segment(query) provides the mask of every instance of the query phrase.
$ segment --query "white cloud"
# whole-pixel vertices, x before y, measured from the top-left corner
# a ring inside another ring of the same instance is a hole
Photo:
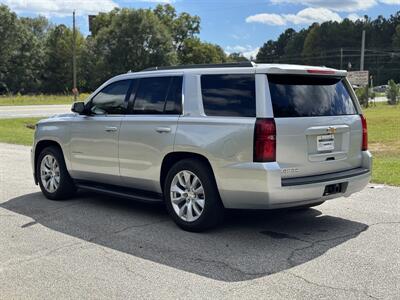
[[[321,8],[326,8],[334,11],[355,12],[353,11],[365,10],[374,6],[377,4],[377,0],[269,0],[274,4],[297,4],[303,5],[308,7]],[[380,0],[380,2],[395,2],[399,3],[399,0]]]
[[[94,1],[82,0],[67,0],[69,1],[61,0],[6,0],[1,2],[9,6],[13,10],[17,12],[24,12],[40,14],[48,16],[62,16],[71,15],[73,10],[76,10],[76,14],[79,15],[95,14],[99,12],[106,12],[111,10],[114,8],[120,6],[112,0],[98,0]]]
[[[324,8],[313,8],[309,7],[311,8],[307,8],[300,11],[295,15],[294,14],[290,14],[284,15],[287,21],[292,23],[295,24],[309,24],[314,22],[318,22],[321,23],[327,21],[336,21],[340,22],[341,21],[341,17],[336,13],[331,11],[331,10]]]
[[[255,48],[250,45],[244,45],[246,46],[240,45],[237,45],[233,46],[227,46],[225,49],[225,51],[228,55],[234,52],[242,54],[245,57],[250,59],[251,58],[255,58],[260,48],[258,47]]]
[[[249,58],[255,59],[260,49],[260,47],[257,47],[251,50],[246,51],[242,53],[246,58],[251,59]]]
[[[358,20],[364,20],[364,18],[355,13],[352,13],[348,15],[347,18],[352,21],[354,22]]]
[[[275,25],[279,26],[286,25],[290,23],[297,25],[302,24],[310,24],[316,22],[321,23],[327,21],[336,21],[340,22],[342,20],[340,16],[336,13],[328,9],[324,8],[314,8],[311,7],[303,9],[296,14],[270,14],[266,13],[253,15],[246,18],[246,23],[253,23],[251,22],[261,23],[269,25]]]
[[[400,5],[400,0],[380,0],[379,2],[386,4],[393,5]]]
[[[258,14],[247,17],[246,20],[247,23],[261,23],[269,25],[278,25],[276,26],[284,25],[287,23],[285,19],[280,15],[276,14],[262,13],[263,14]]]

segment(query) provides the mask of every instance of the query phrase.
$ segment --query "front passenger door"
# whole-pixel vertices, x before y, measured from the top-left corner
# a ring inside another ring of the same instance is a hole
[[[127,94],[130,89],[132,84],[132,80],[121,80],[108,85],[93,97],[87,105],[89,111],[89,115],[78,115],[72,123],[71,130],[70,151],[71,163],[72,167],[71,174],[76,179],[106,183],[111,184],[118,184],[120,180],[118,156],[118,139],[121,123],[127,108]]]

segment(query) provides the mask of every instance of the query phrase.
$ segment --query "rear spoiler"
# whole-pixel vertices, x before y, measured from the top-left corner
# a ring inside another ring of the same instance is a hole
[[[304,75],[324,76],[341,77],[346,77],[347,75],[347,71],[345,70],[340,70],[328,68],[314,67],[309,66],[311,67],[302,69],[292,68],[277,68],[279,67],[265,68],[266,69],[261,68],[256,70],[256,73],[277,74],[281,74]]]

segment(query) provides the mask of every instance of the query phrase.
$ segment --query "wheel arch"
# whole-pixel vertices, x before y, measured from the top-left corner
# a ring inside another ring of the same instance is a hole
[[[40,140],[42,141],[38,141],[34,149],[34,166],[33,170],[34,172],[34,176],[35,184],[38,184],[38,179],[36,170],[37,168],[37,160],[39,156],[43,149],[44,149],[51,146],[56,147],[60,150],[64,157],[64,161],[65,160],[65,156],[63,150],[61,146],[57,141],[51,140]]]
[[[166,155],[163,160],[161,166],[160,176],[160,180],[161,190],[164,191],[164,185],[167,174],[171,167],[176,163],[184,159],[195,159],[200,161],[206,165],[211,170],[211,174],[214,181],[218,189],[218,186],[216,180],[214,171],[210,162],[206,157],[198,153],[190,152],[178,151],[180,152],[171,152]]]

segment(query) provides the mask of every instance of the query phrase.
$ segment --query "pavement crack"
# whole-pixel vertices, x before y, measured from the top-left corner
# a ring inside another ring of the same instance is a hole
[[[230,271],[235,272],[246,278],[252,278],[256,276],[261,276],[270,275],[270,273],[268,272],[249,272],[233,266],[223,261],[219,261],[210,259],[207,259],[198,257],[196,258],[192,258],[189,260],[194,261],[200,263],[210,263],[216,266],[220,265],[220,266],[230,270]]]
[[[322,288],[326,288],[338,291],[352,292],[361,293],[369,298],[374,299],[380,299],[367,293],[366,291],[349,288],[345,288],[332,286],[315,282],[308,279],[304,277],[289,271],[285,271],[283,272],[291,275],[311,285],[316,286]]]
[[[12,262],[12,260],[7,260],[9,261],[4,262],[3,266],[6,267],[15,266],[34,261],[47,257],[56,252],[60,250],[70,248],[74,246],[83,243],[80,241],[76,241],[78,242],[69,243],[53,249],[44,250],[40,250],[32,254],[27,258],[19,260]]]
[[[308,243],[308,245],[303,247],[293,249],[287,259],[287,263],[288,262],[290,267],[293,267],[299,264],[295,262],[294,257],[297,252],[312,248],[313,248],[318,244],[332,241],[340,239],[345,239],[354,237],[367,230],[370,226],[366,225],[361,228],[361,229],[354,232],[326,239],[322,239],[316,240],[315,241],[302,239],[296,239]]]
[[[136,225],[130,225],[114,231],[109,232],[95,236],[91,238],[87,239],[87,241],[92,242],[93,242],[102,238],[108,237],[108,236],[121,233],[122,232],[126,231],[133,228],[140,228],[149,226],[166,222],[169,222],[169,220],[158,220],[160,221],[156,221],[148,223]]]
[[[138,228],[145,227],[153,225],[162,223],[169,222],[169,220],[161,220],[153,222],[137,225],[133,225],[127,226],[121,229],[117,230],[111,233],[113,234],[117,234],[130,229],[134,228]]]

